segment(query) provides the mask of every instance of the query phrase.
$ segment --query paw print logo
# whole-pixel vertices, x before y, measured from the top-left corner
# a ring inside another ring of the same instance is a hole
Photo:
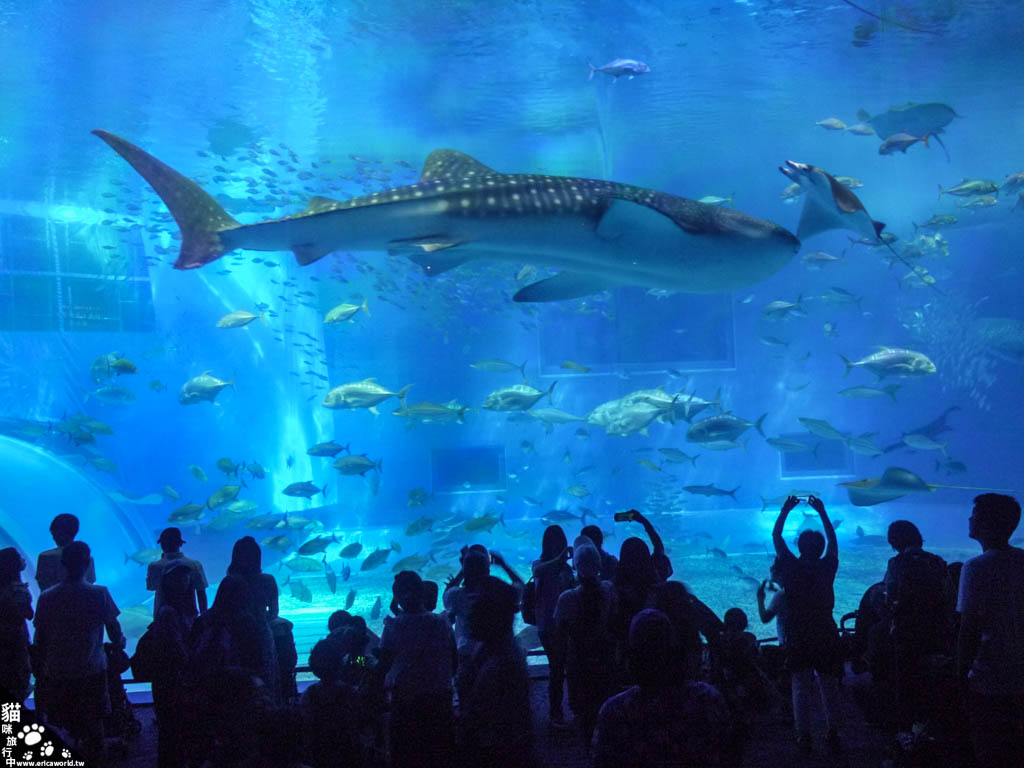
[[[46,741],[40,746],[39,750],[41,757],[50,757],[54,752],[54,747],[52,741]]]
[[[64,748],[61,752],[61,758],[65,760],[71,759],[72,755],[71,753],[68,749]]]
[[[34,723],[25,726],[19,731],[18,738],[24,742],[25,746],[33,747],[42,741],[45,730],[43,726]]]

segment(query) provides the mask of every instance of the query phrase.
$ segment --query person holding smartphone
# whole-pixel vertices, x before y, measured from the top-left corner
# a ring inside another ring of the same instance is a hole
[[[663,541],[651,522],[640,512],[634,508],[623,512],[619,512],[614,515],[615,522],[636,522],[642,525],[650,540],[652,548],[651,553],[652,562],[656,575],[660,581],[666,581],[673,575],[673,569],[670,561],[666,554]]]
[[[798,556],[793,555],[782,536],[788,514],[801,502],[797,496],[789,496],[783,504],[773,530],[773,541],[776,553],[774,573],[785,594],[785,640],[783,645],[787,666],[792,676],[792,698],[798,746],[804,754],[809,754],[812,748],[810,729],[810,704],[814,677],[819,682],[828,730],[825,745],[828,752],[835,755],[840,749],[838,729],[840,683],[843,672],[843,658],[836,624],[832,614],[834,606],[834,581],[838,566],[838,545],[834,527],[821,500],[812,495],[807,501],[820,517],[825,534],[811,529],[802,531],[797,540]]]

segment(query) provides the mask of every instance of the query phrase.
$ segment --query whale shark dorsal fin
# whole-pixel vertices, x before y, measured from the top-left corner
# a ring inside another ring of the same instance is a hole
[[[467,154],[451,149],[438,149],[431,152],[425,161],[420,180],[425,181],[447,179],[462,179],[468,176],[491,175],[501,175],[496,171],[486,166]]]
[[[513,300],[517,302],[540,302],[557,301],[577,298],[599,292],[615,286],[605,278],[597,275],[563,272],[557,275],[535,282],[521,289],[514,295]]]

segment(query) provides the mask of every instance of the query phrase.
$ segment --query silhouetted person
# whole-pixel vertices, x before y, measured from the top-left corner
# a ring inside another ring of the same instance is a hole
[[[601,567],[599,576],[602,581],[614,582],[618,563],[618,559],[613,555],[603,550],[603,540],[604,536],[600,527],[596,525],[590,525],[584,527],[581,531],[581,535],[590,538],[594,545],[598,549],[601,560]]]
[[[936,666],[928,658],[937,655],[951,656],[950,629],[952,623],[947,566],[942,558],[923,549],[923,539],[917,527],[911,521],[897,520],[888,527],[888,542],[898,554],[890,559],[884,579],[887,609],[890,617],[890,639],[893,656],[893,668],[899,711],[896,726],[901,729],[908,729],[916,722],[923,723],[936,698],[934,676],[929,672]]]
[[[773,541],[777,557],[775,568],[778,580],[785,592],[787,619],[785,654],[792,677],[792,698],[798,745],[805,754],[811,751],[810,714],[813,680],[816,675],[822,697],[828,729],[825,748],[832,753],[839,751],[839,688],[843,672],[843,658],[836,624],[832,615],[834,604],[834,580],[838,565],[838,547],[834,528],[820,499],[811,496],[807,502],[818,512],[826,535],[812,529],[803,531],[797,539],[799,557],[793,556],[783,538],[783,531],[788,513],[800,502],[796,496],[789,496],[783,505],[773,530]]]
[[[969,524],[969,535],[981,544],[984,553],[965,562],[961,574],[958,605],[961,621],[958,648],[958,674],[967,687],[969,724],[976,761],[983,768],[1018,765],[1024,750],[1024,605],[1024,550],[1010,545],[1009,540],[1020,521],[1021,507],[1014,497],[991,493],[976,496]]]
[[[733,607],[727,610],[724,616],[724,629],[721,636],[720,667],[721,682],[716,681],[716,685],[737,710],[749,715],[761,709],[767,702],[767,693],[764,686],[765,682],[760,666],[757,639],[755,635],[748,631],[748,617],[740,608]]]
[[[466,628],[466,622],[468,614],[468,596],[481,586],[489,574],[490,566],[490,559],[488,551],[483,545],[475,544],[463,549],[460,558],[461,570],[449,580],[443,594],[443,605],[453,623],[457,643],[461,651],[469,640]]]
[[[186,688],[189,670],[189,636],[194,617],[191,613],[195,606],[194,571],[186,564],[173,564],[162,571],[157,590],[163,597],[161,607],[148,631],[154,633],[160,657],[159,667],[151,682],[154,712],[158,730],[157,759],[158,768],[175,768],[184,764],[186,756],[185,721],[190,710]]]
[[[29,653],[29,639],[27,621],[33,618],[32,598],[26,583],[22,582],[21,575],[26,566],[25,560],[17,549],[11,547],[0,550],[0,660],[0,688],[18,702],[24,702],[29,693],[31,668]]]
[[[650,555],[655,575],[658,581],[663,582],[669,579],[673,573],[672,565],[666,553],[663,541],[651,522],[638,510],[629,510],[632,514],[632,519],[628,522],[636,522],[641,524],[651,541]],[[621,561],[621,550],[620,552],[620,563]]]
[[[195,739],[194,754],[198,757],[210,756],[214,764],[232,764],[243,760],[255,750],[254,720],[271,698],[264,677],[271,665],[272,648],[265,619],[253,615],[248,583],[241,577],[229,575],[220,582],[213,605],[195,620],[190,634],[189,651],[194,681],[195,730],[189,735]]]
[[[447,766],[451,762],[454,746],[454,721],[452,707],[452,677],[457,654],[454,634],[446,617],[425,610],[422,579],[414,571],[402,571],[395,577],[393,591],[398,615],[385,619],[380,648],[381,663],[386,671],[385,686],[391,702],[390,741],[392,764],[395,768],[409,766]]]
[[[202,565],[199,561],[184,556],[180,549],[184,542],[179,527],[170,527],[163,530],[158,538],[163,554],[161,558],[149,564],[147,569],[146,586],[148,590],[155,592],[154,601],[154,618],[158,615],[164,596],[160,587],[163,573],[171,567],[179,566],[187,568],[190,574],[188,593],[178,596],[181,603],[177,608],[183,611],[189,623],[200,613],[206,611],[208,607],[206,591],[208,584]]]
[[[676,581],[669,581],[656,587],[654,594],[653,607],[665,614],[672,624],[675,647],[674,657],[684,666],[683,673],[687,678],[694,679],[699,675],[703,651],[702,635],[713,650],[719,642],[723,628],[723,623],[710,608],[689,591],[684,583]]]
[[[281,673],[278,663],[278,642],[282,645],[283,656],[292,656],[287,647],[288,636],[285,632],[283,637],[274,632],[273,621],[278,618],[279,606],[279,597],[277,584],[273,576],[262,572],[262,553],[259,545],[252,536],[244,536],[236,541],[233,547],[231,561],[227,569],[227,575],[239,577],[246,583],[247,609],[251,615],[260,620],[266,628],[262,640],[271,649],[265,657],[267,667],[259,674],[272,700],[279,701],[282,695],[287,693],[280,684]]]
[[[473,642],[473,653],[466,663],[473,671],[468,677],[471,681],[460,703],[459,746],[458,754],[459,764],[468,768],[491,766],[498,768],[529,768],[534,760],[528,673],[524,655],[514,640],[513,624],[520,600],[519,590],[489,575],[476,591],[470,603],[467,618],[467,630]]]
[[[676,768],[703,768],[723,765],[726,745],[732,734],[725,700],[715,688],[707,684],[686,679],[682,671],[690,663],[675,657],[677,647],[670,620],[661,611],[646,609],[634,616],[629,633],[629,665],[636,682],[632,688],[607,700],[600,710],[593,740],[593,767],[598,768],[647,768],[651,766],[672,766]]]
[[[630,537],[625,540],[621,546],[615,584],[616,604],[616,612],[613,624],[613,631],[616,648],[618,675],[621,683],[627,682],[626,660],[628,655],[628,635],[632,620],[642,609],[654,607],[659,587],[663,582],[654,564],[653,559],[646,543],[637,537]]]
[[[343,674],[348,654],[358,642],[354,628],[346,627],[337,630],[338,634],[317,642],[309,654],[310,671],[319,679],[303,692],[300,703],[306,726],[307,759],[314,768],[328,768],[363,764],[363,755],[360,743],[360,726],[366,713],[362,711],[358,691],[344,680]]]
[[[87,760],[103,761],[104,719],[110,710],[107,682],[107,657],[103,647],[104,630],[114,647],[123,648],[125,640],[117,619],[119,611],[106,587],[86,583],[85,576],[92,561],[88,545],[73,540],[63,547],[61,564],[64,570],[63,580],[40,595],[34,622],[38,687],[42,695],[38,697],[48,720],[64,727],[81,748]]]
[[[545,529],[542,540],[542,552],[540,558],[533,562],[532,571],[536,593],[536,613],[538,634],[548,660],[549,670],[548,690],[549,722],[557,727],[565,724],[563,711],[565,668],[559,645],[556,641],[553,614],[560,594],[573,585],[573,575],[568,563],[571,553],[564,531],[559,525],[550,525]]]
[[[343,610],[337,610],[332,613],[328,621],[328,635],[325,639],[329,640],[335,635],[339,636],[351,627],[357,628],[364,641],[363,645],[359,650],[360,654],[367,656],[374,654],[375,650],[379,648],[380,642],[380,637],[370,630],[361,616],[354,616]]]
[[[79,530],[79,520],[75,515],[68,513],[62,513],[54,517],[50,525],[50,532],[56,546],[39,554],[36,567],[36,578],[40,593],[60,582],[64,575],[62,563],[62,556],[63,548],[73,541]],[[94,564],[90,558],[85,574],[85,581],[89,583],[96,583]]]
[[[578,586],[565,591],[560,595],[554,614],[556,641],[561,645],[560,654],[564,656],[570,707],[577,717],[585,743],[589,745],[599,708],[615,690],[615,645],[612,631],[615,603],[615,593],[613,585],[600,579],[601,558],[599,552],[588,537],[580,536],[575,540],[573,560]]]

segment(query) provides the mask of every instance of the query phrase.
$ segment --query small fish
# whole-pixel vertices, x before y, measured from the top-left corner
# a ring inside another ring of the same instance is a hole
[[[592,80],[597,72],[601,72],[609,75],[616,79],[622,76],[626,76],[630,80],[639,75],[648,73],[651,71],[649,66],[645,63],[636,60],[624,58],[617,58],[598,68],[588,62],[589,72],[588,80]]]
[[[242,327],[259,318],[265,324],[264,314],[261,310],[259,316],[244,310],[237,310],[220,318],[216,324],[216,327],[226,329]]]
[[[371,620],[375,620],[379,619],[381,614],[382,608],[382,599],[378,596],[371,610],[370,616]]]
[[[582,373],[588,373],[592,370],[590,368],[571,360],[566,359],[560,366],[563,369],[576,371]]]
[[[637,462],[638,465],[646,467],[654,471],[661,472],[663,468],[646,459],[642,459]]]
[[[717,559],[727,559],[728,557],[727,553],[721,549],[716,547],[706,548],[706,553],[712,556]]]
[[[354,542],[347,545],[337,554],[342,558],[349,559],[357,557],[362,550],[363,546],[360,542]]]
[[[158,379],[152,379],[149,383],[150,389],[156,392],[161,392],[167,389],[166,385]]]
[[[359,570],[366,571],[371,570],[383,564],[391,553],[393,549],[389,548],[380,548],[371,553],[368,557],[364,559]]]
[[[864,399],[888,396],[895,402],[897,402],[895,396],[901,385],[892,385],[879,388],[865,386],[851,387],[841,390],[837,393],[841,396],[849,398]]]
[[[720,489],[712,484],[710,485],[700,485],[684,486],[683,490],[689,493],[711,497],[712,496],[729,496],[735,499],[735,493],[739,489],[740,485],[731,490]]]
[[[908,446],[920,450],[940,450],[945,456],[947,443],[939,443],[927,436],[922,434],[909,434],[903,436],[902,442]]]
[[[132,374],[137,373],[137,367],[129,360],[122,358],[118,358],[108,362],[109,370],[119,376],[123,374]]]
[[[903,132],[900,132],[885,139],[879,147],[878,154],[883,155],[887,155],[892,154],[898,151],[905,154],[908,148],[920,141],[924,147],[928,148],[928,136],[916,137]]]
[[[333,534],[329,537],[325,536],[318,536],[303,543],[297,550],[300,555],[311,555],[325,552],[328,546],[332,543],[338,543],[336,538]]]
[[[699,457],[699,453],[691,456],[675,448],[659,448],[658,452],[664,456],[666,461],[673,463],[682,463],[689,462],[695,467],[696,461]]]
[[[526,361],[522,364],[518,366],[507,361],[495,358],[486,358],[469,364],[471,368],[487,372],[504,373],[515,371],[519,371],[525,380],[525,369]]]
[[[349,610],[353,605],[355,601],[357,593],[355,589],[351,589],[346,597],[344,609]]]
[[[834,117],[830,117],[815,123],[815,125],[831,131],[845,131],[847,128],[846,124]]]
[[[728,198],[712,195],[708,195],[700,198],[696,201],[708,205],[722,205],[726,204],[731,207],[733,204],[735,193],[732,193]]]
[[[289,581],[292,596],[301,602],[312,603],[312,592],[302,581]]]

